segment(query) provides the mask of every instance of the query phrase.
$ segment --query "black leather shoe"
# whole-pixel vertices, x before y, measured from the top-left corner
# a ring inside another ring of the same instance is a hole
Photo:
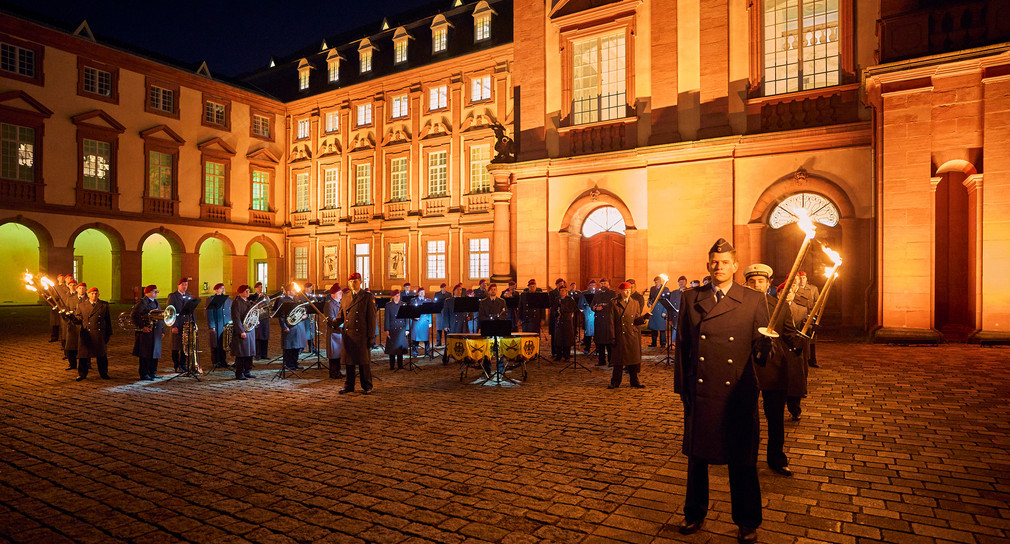
[[[246,376],[244,375],[239,375],[235,377],[237,378],[235,379],[240,380],[247,380]]]
[[[610,384],[606,387],[609,389],[612,389],[620,387],[618,385]]]
[[[768,466],[772,471],[789,478],[793,474],[789,468],[785,466],[780,467],[772,466]]]
[[[689,521],[685,519],[679,529],[679,533],[684,535],[688,535],[693,534],[700,530],[704,523],[704,518],[694,521]]]
[[[111,377],[107,375],[101,375],[100,378],[106,380],[111,379]]]
[[[353,389],[340,389],[338,392],[338,394],[343,394],[353,392]]]
[[[631,387],[639,389],[644,389],[646,386],[642,384],[634,384],[636,385],[631,385]]]
[[[796,415],[792,415],[791,417],[791,421],[799,421],[801,420],[800,416]]]
[[[372,389],[366,389],[368,390],[363,390],[363,394],[368,395],[372,393]]]
[[[740,544],[749,544],[757,542],[757,534],[756,529],[753,529],[740,526],[738,532],[737,539]]]
[[[820,368],[819,364],[813,363],[808,365],[811,367],[816,368]]]
[[[86,378],[82,376],[79,376],[74,380],[79,382],[85,380]]]
[[[246,371],[243,375],[247,378],[252,379],[256,377],[251,374],[252,373],[247,372]]]

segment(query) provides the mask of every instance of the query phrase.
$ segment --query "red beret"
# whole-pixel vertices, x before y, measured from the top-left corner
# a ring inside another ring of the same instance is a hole
[[[463,286],[463,284],[461,283],[457,283],[457,284],[453,286],[452,290],[454,291],[458,288],[462,288]]]
[[[447,283],[443,283],[445,282],[441,283],[440,287],[443,288],[447,286]]]
[[[156,290],[157,290],[157,286],[152,284],[145,287],[144,292],[145,295]]]
[[[558,278],[555,283],[555,285],[557,285],[561,283],[565,283],[565,280],[561,278]]]
[[[76,287],[84,287],[85,289],[87,288],[87,284],[84,282],[79,282]]]
[[[620,290],[627,289],[631,289],[633,285],[628,282],[623,282],[618,285],[618,289]]]
[[[190,278],[184,277],[178,281],[177,285],[181,285],[183,283],[188,283]]]
[[[339,282],[333,284],[329,290],[330,295],[340,291],[341,289],[339,283]]]
[[[536,284],[536,283],[535,279],[530,279],[527,285],[532,285]]]
[[[394,297],[400,294],[400,290],[398,289],[394,289],[389,296]]]
[[[250,291],[250,288],[248,284],[243,284],[238,287],[238,288],[236,292],[241,293],[246,291]]]
[[[356,272],[354,273],[353,273],[348,277],[348,281],[355,280],[361,280],[362,278],[361,274]]]
[[[256,282],[254,285],[254,287],[258,288],[262,288],[263,286],[262,282]]]
[[[99,290],[97,287],[93,287],[87,291],[89,292],[87,293],[95,292],[99,292]]]
[[[797,275],[800,276],[805,276],[807,275],[805,271],[799,271]]]
[[[65,276],[65,282],[69,283],[70,282],[76,283],[76,281],[72,275],[69,275]]]
[[[224,287],[226,286],[222,283],[217,283],[214,287],[213,289],[216,290]]]

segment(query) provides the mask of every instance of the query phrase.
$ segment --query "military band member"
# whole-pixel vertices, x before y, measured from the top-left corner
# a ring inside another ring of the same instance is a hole
[[[188,284],[189,278],[184,277],[179,280],[177,287],[177,291],[171,293],[168,298],[167,305],[173,306],[177,313],[177,317],[171,328],[172,336],[172,358],[175,372],[184,372],[187,367],[188,357],[183,350],[181,331],[184,325],[194,320],[194,316],[190,314],[183,315],[182,312],[187,303],[193,298],[188,292]]]
[[[498,296],[498,285],[492,282],[487,288],[487,297],[481,300],[479,304],[478,319],[478,324],[484,321],[491,320],[504,320],[508,319],[506,301]]]
[[[51,336],[49,342],[56,342],[60,341],[60,332],[62,319],[57,307],[51,307],[50,317]],[[54,288],[49,288],[50,297],[56,294],[55,287],[63,287],[63,282],[64,274],[59,274],[56,279]]]
[[[87,378],[92,357],[96,358],[97,368],[101,379],[110,379],[108,369],[107,345],[112,333],[112,325],[108,303],[99,299],[100,294],[98,288],[94,287],[87,291],[87,299],[78,303],[75,312],[75,317],[79,324],[78,369],[77,381],[81,381]]]
[[[268,311],[261,314],[259,324],[255,332],[255,354],[257,359],[268,359],[268,350],[270,335],[270,310],[273,308],[267,308]],[[264,286],[261,281],[254,284],[255,294],[249,298],[250,302],[255,302],[259,301],[261,297],[265,297],[269,296],[264,292]]]
[[[523,332],[530,332],[540,334],[544,316],[544,308],[534,308],[530,306],[529,307],[527,293],[542,292],[536,285],[535,278],[528,281],[527,287],[521,295],[520,300],[519,310],[521,322],[521,328]]]
[[[599,288],[593,298],[592,305],[594,312],[594,333],[593,337],[595,342],[598,356],[597,366],[605,366],[613,361],[613,345],[615,341],[615,334],[611,312],[611,302],[616,297],[616,293],[610,289],[608,279],[602,278],[599,282]]]
[[[709,251],[707,268],[713,278],[712,285],[684,291],[676,342],[675,391],[680,395],[684,408],[684,437],[683,452],[688,458],[685,518],[680,529],[681,534],[692,534],[700,529],[708,513],[709,499],[708,470],[709,464],[728,464],[732,519],[738,527],[738,542],[755,542],[762,519],[761,494],[756,466],[760,427],[757,412],[758,388],[753,365],[764,365],[772,343],[757,330],[768,324],[769,315],[764,295],[734,282],[733,277],[739,267],[733,245],[720,238]]]
[[[253,304],[250,298],[250,289],[248,285],[244,284],[239,286],[230,308],[230,317],[234,327],[230,347],[231,353],[235,358],[234,370],[236,380],[244,380],[255,377],[251,374],[254,357],[256,353],[256,336],[254,331],[245,331],[244,321]]]
[[[808,277],[805,271],[800,271],[797,276],[798,280],[798,285],[795,296],[795,304],[805,308],[808,317],[820,296],[819,289],[816,285],[808,283]],[[819,368],[816,359],[816,334],[811,339],[807,346],[804,354],[807,364],[811,367]],[[798,321],[797,326],[802,327],[804,322]]]
[[[455,312],[455,301],[450,298],[450,305],[452,308],[450,330],[450,334],[459,334],[468,332],[470,314],[467,312]],[[453,287],[452,294],[453,298],[464,297],[463,283],[459,283]]]
[[[552,359],[556,361],[561,359],[561,347],[558,341],[559,339],[555,338],[555,330],[559,316],[559,308],[561,296],[559,288],[563,285],[567,285],[564,279],[558,278],[555,283],[555,288],[548,292],[550,305],[548,317],[548,327],[551,340]]]
[[[65,320],[66,339],[65,348],[65,352],[67,359],[70,363],[69,369],[74,369],[78,368],[78,357],[80,333],[79,320],[73,317],[79,304],[87,300],[86,294],[87,286],[84,282],[74,284],[75,289],[73,294],[67,297],[66,302],[66,307],[69,314]]]
[[[410,328],[411,332],[410,336],[411,346],[415,356],[418,355],[418,345],[423,342],[424,346],[424,357],[430,353],[430,331],[432,314],[423,314],[413,321]],[[423,287],[419,287],[416,292],[416,296],[413,300],[412,304],[418,306],[429,301],[425,296],[425,291]]]
[[[577,291],[569,292],[567,285],[562,284],[558,286],[560,298],[558,308],[558,318],[555,328],[560,356],[563,361],[568,361],[576,339],[578,303],[576,299],[579,295]],[[575,283],[571,283],[573,288]]]
[[[519,330],[520,322],[518,312],[518,298],[514,298],[516,302],[513,302],[511,307],[508,307],[508,316],[512,323],[512,331],[514,332]],[[506,289],[501,292],[500,295],[502,299],[506,300],[507,306],[512,298],[521,296],[519,292],[516,288],[516,283],[514,280],[510,280]]]
[[[387,338],[384,345],[386,353],[389,357],[389,370],[403,369],[403,355],[408,348],[408,338],[410,327],[410,320],[396,317],[401,305],[401,297],[399,289],[394,289],[391,294],[391,298],[384,308],[384,328],[387,332]],[[451,298],[446,301],[445,306],[451,308]]]
[[[353,273],[348,280],[351,292],[343,298],[338,319],[343,325],[342,339],[343,343],[342,359],[345,365],[346,378],[344,388],[337,393],[343,394],[354,391],[356,366],[360,373],[360,381],[364,393],[369,394],[373,389],[370,365],[370,350],[373,344],[372,334],[376,326],[376,307],[373,295],[369,292],[362,289],[362,279],[360,273]]]
[[[75,346],[77,342],[76,335],[72,341],[69,341],[68,328],[71,324],[65,315],[61,317],[60,333],[62,340],[63,357],[68,360],[68,368],[65,370],[76,370],[77,366],[76,355],[71,358],[68,348],[68,343]],[[65,284],[62,288],[58,289],[60,306],[65,310],[69,307],[71,298],[76,297],[76,287],[77,283],[73,276],[67,275],[64,279]]]
[[[298,360],[299,355],[306,345],[305,318],[293,326],[287,323],[287,315],[277,314],[281,330],[281,340],[283,352],[283,365],[290,370],[301,370]],[[292,304],[296,305],[301,303],[295,299],[294,283],[289,283],[284,286],[285,295],[281,299],[281,304]]]
[[[772,340],[774,346],[765,366],[755,366],[755,371],[763,402],[763,409],[768,425],[768,440],[765,459],[772,470],[784,476],[792,476],[784,450],[784,410],[787,403],[795,402],[798,410],[799,398],[806,393],[806,378],[807,368],[801,356],[804,343],[797,330],[791,312],[783,312],[773,327],[781,336]],[[766,294],[773,272],[770,266],[761,263],[750,265],[744,272],[748,287]],[[765,294],[767,310],[770,315],[777,301],[775,297]],[[791,296],[787,295],[786,301],[792,307]]]
[[[630,386],[634,388],[645,388],[640,382],[638,376],[641,365],[641,331],[640,326],[646,322],[647,316],[642,316],[643,308],[641,302],[634,297],[634,286],[628,282],[622,282],[618,287],[617,296],[611,300],[609,313],[611,317],[614,334],[613,372],[608,388],[612,389],[620,386],[623,375],[623,370],[627,368],[629,375]]]
[[[144,290],[144,296],[133,308],[131,312],[131,318],[136,328],[133,355],[139,357],[139,374],[141,380],[153,381],[157,377],[156,373],[162,350],[162,341],[164,334],[164,320],[151,320],[149,316],[151,311],[161,309],[156,299],[159,292],[155,285],[148,285]]]
[[[226,347],[222,345],[222,339],[225,327],[228,323],[232,323],[231,318],[231,298],[225,294],[225,286],[222,282],[214,286],[214,294],[209,301],[206,314],[209,334],[208,338],[211,351],[212,362],[215,368],[228,368]]]
[[[583,339],[583,350],[585,354],[589,354],[595,331],[595,313],[592,306],[592,299],[595,295],[597,288],[597,284],[595,280],[590,280],[587,285],[586,290],[578,297],[578,307],[583,315],[584,330]],[[588,300],[585,293],[589,293]]]
[[[341,358],[342,344],[340,326],[334,321],[338,318],[341,301],[345,291],[340,288],[339,283],[334,283],[329,290],[323,310],[326,321],[326,354],[328,361],[328,372],[331,379],[344,378],[341,369]]]
[[[637,287],[637,283],[635,279],[630,278],[625,281],[630,284],[632,290],[631,297],[638,301],[643,310],[644,310],[646,304],[644,295],[638,291]]]
[[[314,310],[309,309],[303,322],[304,327],[307,340],[307,344],[306,353],[318,353],[317,349],[315,339],[317,329],[316,314]],[[305,283],[302,293],[305,299],[301,302],[307,301],[314,303],[319,299],[318,295],[314,293],[314,285],[311,283]]]
[[[659,337],[659,347],[665,347],[667,342],[666,336],[667,324],[667,310],[659,299],[669,297],[670,293],[669,288],[663,287],[663,279],[659,276],[654,277],[654,286],[650,288],[649,295],[649,304],[652,305],[652,311],[648,323],[648,328],[650,332],[651,340],[649,347],[657,347],[657,336]]]
[[[436,347],[441,346],[444,342],[449,331],[451,322],[451,315],[449,308],[448,301],[452,295],[447,289],[447,283],[441,283],[440,289],[433,297],[434,302],[442,301],[443,305],[441,311],[438,315],[436,321]]]

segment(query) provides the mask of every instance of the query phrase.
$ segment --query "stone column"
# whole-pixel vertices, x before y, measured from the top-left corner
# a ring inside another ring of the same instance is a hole
[[[230,255],[231,265],[231,274],[230,278],[226,278],[226,294],[232,295],[239,285],[247,284],[252,285],[248,276],[248,255]]]
[[[142,251],[137,250],[133,251],[122,250],[119,255],[121,264],[120,279],[120,302],[134,302],[143,296],[142,273]]]
[[[169,288],[169,292],[174,291],[177,283],[182,276],[190,278],[190,292],[195,293],[199,291],[199,261],[200,257],[199,253],[180,253],[181,273],[181,277],[179,278],[172,277],[172,284]]]
[[[512,277],[510,257],[510,202],[513,194],[509,191],[511,175],[508,171],[498,170],[492,172],[494,180],[494,190],[492,194],[493,204],[493,231],[491,265],[491,282],[507,283]]]
[[[748,237],[750,253],[750,263],[766,263],[765,252],[765,241],[768,225],[762,221],[757,223],[750,223],[747,225],[748,229]]]

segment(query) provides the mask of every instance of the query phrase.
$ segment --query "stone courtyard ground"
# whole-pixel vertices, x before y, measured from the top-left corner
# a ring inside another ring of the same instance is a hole
[[[641,375],[647,389],[606,390],[609,371],[560,370],[559,363],[532,364],[527,382],[509,388],[460,382],[458,368],[425,361],[420,372],[391,372],[375,351],[375,395],[337,395],[340,384],[314,369],[295,379],[271,380],[278,367],[257,363],[254,380],[239,382],[218,371],[201,382],[188,378],[137,383],[136,360],[128,355],[132,338],[117,330],[111,360],[112,379],[75,382],[49,339],[43,310],[10,307],[0,313],[0,539],[21,542],[641,542],[735,543],[725,467],[713,468],[712,512],[702,531],[686,538],[676,533],[684,494],[686,460],[680,453],[682,420],[669,366],[654,363],[664,354],[650,349]],[[1010,539],[1010,349],[969,346],[898,347],[824,341],[818,348],[822,368],[812,370],[802,421],[785,423],[793,478],[778,476],[760,465],[765,522],[759,533],[762,542],[996,543]],[[172,367],[167,349],[160,368],[163,376]],[[275,333],[271,353],[279,353]]]

